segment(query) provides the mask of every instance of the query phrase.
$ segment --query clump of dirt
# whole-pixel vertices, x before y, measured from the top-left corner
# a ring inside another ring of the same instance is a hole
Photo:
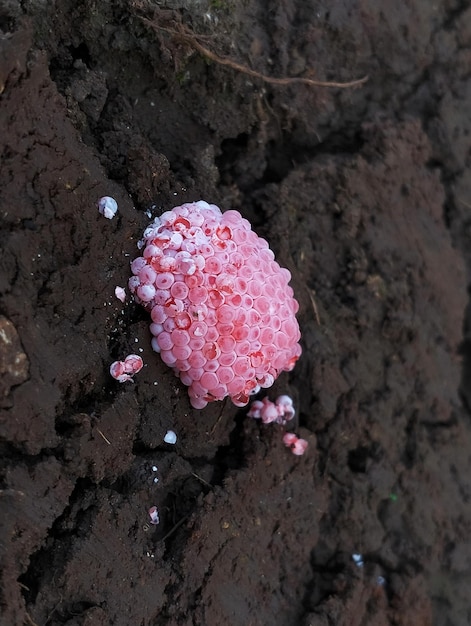
[[[419,0],[400,7],[387,2],[335,3],[281,1],[270,7],[259,1],[73,2],[61,0],[49,5],[11,0],[0,8],[0,115],[2,131],[0,181],[0,402],[1,612],[4,625],[293,625],[315,626],[464,624],[471,621],[467,582],[471,568],[469,498],[471,376],[467,298],[471,193],[469,136],[471,12],[465,3],[450,1],[438,6]],[[299,434],[311,443],[306,455],[296,458],[283,445],[278,427],[260,425],[228,402],[212,403],[202,411],[191,409],[185,389],[151,349],[147,315],[129,299],[123,304],[113,295],[117,284],[125,287],[141,233],[151,217],[184,202],[200,199],[238,210],[271,245],[280,264],[289,268],[300,308],[303,354],[294,371],[278,378],[269,396],[289,393],[296,401]],[[133,383],[119,384],[108,375],[110,362],[138,353],[146,364]],[[120,208],[115,219],[105,220],[95,205],[104,194],[115,198]],[[318,86],[309,82],[346,83],[361,80],[355,87]],[[151,525],[148,510],[157,505],[161,524]],[[163,442],[168,428],[178,433],[176,446]]]

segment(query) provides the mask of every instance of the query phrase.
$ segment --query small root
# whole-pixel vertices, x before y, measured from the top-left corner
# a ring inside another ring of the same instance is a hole
[[[176,523],[169,531],[166,535],[158,541],[163,542],[167,539],[185,522],[190,516],[191,515],[187,514]]]
[[[12,496],[12,497],[16,496],[21,497],[25,497],[25,493],[23,491],[12,489],[0,489],[0,497]]]
[[[223,416],[226,405],[227,399],[227,397],[225,397],[223,402],[220,413],[217,419],[210,432],[211,437],[213,435],[216,428],[220,422]]]
[[[38,625],[31,617],[27,611],[25,611],[25,620],[28,625],[33,626],[38,626]]]
[[[108,445],[112,445],[110,441],[107,438],[102,432],[101,430],[97,428],[97,431],[100,435],[105,441]]]
[[[312,290],[307,290],[309,291],[309,295],[313,309],[317,324],[320,326],[321,324],[320,318],[314,295],[315,292]]]

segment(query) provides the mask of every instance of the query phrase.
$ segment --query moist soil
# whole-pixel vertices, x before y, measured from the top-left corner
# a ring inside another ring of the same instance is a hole
[[[471,573],[471,371],[467,284],[470,263],[471,209],[471,10],[465,1],[313,0],[191,0],[185,1],[3,0],[0,4],[0,251],[0,526],[1,625],[72,626],[298,626],[464,626],[471,623],[469,584]],[[115,286],[126,286],[138,242],[151,218],[178,204],[201,199],[241,212],[270,244],[280,264],[290,269],[299,309],[303,354],[292,372],[282,374],[267,395],[291,394],[298,412],[294,430],[310,442],[307,452],[298,458],[282,445],[282,427],[258,423],[228,401],[211,403],[202,411],[191,409],[185,388],[150,347],[149,317],[129,296],[123,305],[114,295]],[[133,383],[120,384],[109,376],[110,362],[137,352],[146,364]],[[111,221],[99,214],[96,203],[104,194],[116,198],[120,211]],[[151,525],[148,509],[157,505],[161,523]],[[162,441],[169,428],[177,434],[176,446]]]

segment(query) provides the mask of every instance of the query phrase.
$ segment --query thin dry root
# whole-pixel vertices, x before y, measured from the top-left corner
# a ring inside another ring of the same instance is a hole
[[[197,51],[203,56],[216,63],[230,68],[236,71],[269,84],[281,86],[300,84],[304,84],[309,86],[329,88],[350,88],[359,86],[363,84],[368,80],[368,76],[348,82],[324,81],[320,81],[302,77],[284,77],[280,78],[268,76],[230,59],[220,56],[205,46],[200,42],[195,34],[182,24],[177,24],[177,30],[163,26],[158,25],[153,21],[141,16],[141,20],[153,29],[157,31],[163,31],[172,36],[175,40],[185,44]]]
[[[31,617],[28,612],[25,611],[25,619],[27,624],[31,626],[38,626],[38,625]]]

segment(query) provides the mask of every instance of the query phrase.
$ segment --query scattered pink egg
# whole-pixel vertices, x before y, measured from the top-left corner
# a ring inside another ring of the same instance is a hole
[[[98,200],[97,204],[99,212],[107,219],[112,219],[115,215],[117,213],[118,207],[116,200],[113,198],[108,196],[104,196]]]
[[[119,286],[116,286],[115,291],[115,295],[120,301],[124,303],[125,302],[126,294],[125,289]]]
[[[295,315],[299,308],[289,284],[290,272],[280,267],[264,239],[259,238],[239,212],[231,210],[222,213],[217,206],[199,201],[173,208],[154,220],[144,231],[141,256],[132,261],[129,288],[136,298],[151,314],[152,347],[189,388],[190,400],[194,408],[203,408],[209,402],[229,396],[236,406],[246,406],[251,394],[261,387],[269,387],[282,371],[292,370],[301,353],[299,327]],[[273,419],[267,408],[266,421]],[[285,416],[290,413],[289,407],[285,407]]]
[[[256,400],[252,402],[247,415],[255,419],[261,419],[264,424],[275,423],[284,425],[294,418],[295,412],[292,399],[286,395],[280,395],[274,403],[266,397],[261,400]],[[283,443],[296,455],[303,455],[309,444],[306,440],[299,438],[293,433],[285,433],[283,437]]]
[[[139,372],[143,366],[143,361],[141,357],[134,354],[130,354],[122,361],[116,361],[111,364],[110,371],[111,376],[119,382],[133,381],[133,375]]]
[[[298,438],[294,433],[286,433],[283,438],[283,442],[285,446],[289,447],[294,454],[299,456],[303,455],[308,446],[308,442],[302,438]]]
[[[257,419],[261,419],[263,423],[268,423],[275,422],[283,425],[294,418],[295,412],[292,399],[286,395],[282,395],[277,398],[274,403],[266,397],[261,400],[256,400],[252,402],[249,412],[246,414],[250,417]]]
[[[150,523],[154,525],[159,525],[160,521],[158,510],[156,506],[152,506],[149,510],[148,512],[150,517]]]

